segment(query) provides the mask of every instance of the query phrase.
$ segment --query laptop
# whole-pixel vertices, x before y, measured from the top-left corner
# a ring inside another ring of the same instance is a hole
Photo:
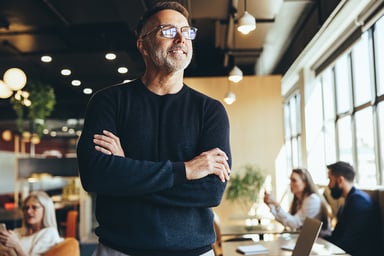
[[[319,235],[322,226],[322,222],[316,219],[310,218],[306,218],[301,229],[298,237],[293,247],[292,244],[290,244],[280,247],[285,250],[292,250],[292,256],[308,256],[310,253],[315,242]]]

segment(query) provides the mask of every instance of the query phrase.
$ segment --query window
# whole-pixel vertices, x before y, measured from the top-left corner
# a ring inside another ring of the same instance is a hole
[[[352,134],[351,117],[348,115],[338,120],[337,125],[337,129],[339,156],[338,158],[339,160],[348,162],[352,164],[354,163],[353,159],[352,144]]]
[[[360,41],[353,47],[352,53],[353,67],[353,71],[352,69],[354,79],[353,80],[354,84],[353,88],[354,88],[353,92],[354,96],[354,106],[358,106],[363,104],[371,100],[371,90],[373,89],[372,85],[371,72],[373,70],[370,63],[370,55],[369,51],[370,41],[368,37],[369,33],[364,33]]]
[[[375,43],[375,47],[376,59],[375,57],[376,65],[377,83],[377,95],[383,95],[384,93],[384,71],[383,73],[384,67],[384,47],[383,49],[384,41],[384,17],[383,17],[376,23],[375,28],[374,35]]]
[[[350,111],[350,105],[351,100],[350,95],[350,87],[351,87],[349,71],[350,69],[350,61],[349,54],[345,54],[337,61],[336,66],[336,83],[337,109],[337,113],[343,113],[349,111]]]
[[[322,91],[323,97],[322,101],[324,117],[324,128],[323,126],[324,133],[325,163],[332,163],[336,161],[336,145],[335,122],[335,116],[336,118],[335,110],[335,106],[334,73],[334,69],[328,69],[324,74],[322,78]]]
[[[300,166],[302,164],[301,143],[301,128],[300,105],[300,98],[299,93],[295,93],[284,106],[285,126],[285,146],[287,151],[288,161],[288,165],[292,168]]]
[[[379,129],[378,128],[379,134],[379,141],[379,149],[381,154],[380,155],[381,162],[380,163],[381,169],[379,177],[379,184],[384,184],[384,101],[383,101],[378,104],[377,114],[378,116],[379,125],[378,123]]]
[[[355,116],[356,136],[357,164],[358,163],[357,169],[359,170],[359,174],[357,176],[357,181],[360,185],[367,186],[372,186],[377,185],[376,176],[376,171],[374,143],[374,132],[372,115],[372,111],[371,107],[369,107],[357,112]]]
[[[333,163],[339,160],[349,162],[355,167],[356,173],[355,181],[359,186],[368,187],[384,184],[384,46],[384,16],[372,28],[366,31],[344,52],[310,82],[304,84],[305,101],[302,105],[305,115],[305,133],[300,132],[300,96],[298,92],[289,98],[285,106],[286,130],[286,146],[292,167],[298,164],[308,166],[311,172],[326,172],[325,165]],[[314,173],[317,182],[323,182],[322,173]],[[300,147],[303,134],[305,135],[306,149]],[[305,149],[307,163],[302,163],[302,151]]]

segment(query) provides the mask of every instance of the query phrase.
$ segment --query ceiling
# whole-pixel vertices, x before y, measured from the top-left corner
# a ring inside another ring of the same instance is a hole
[[[107,86],[138,77],[144,71],[144,66],[136,47],[136,40],[134,33],[137,21],[144,11],[156,1],[150,0],[0,0],[0,78],[9,67],[19,67],[25,71],[29,80],[37,80],[45,82],[53,86],[57,102],[51,117],[55,119],[82,118],[90,96],[83,93],[83,88],[90,88],[95,91]],[[300,27],[318,1],[312,0],[246,0],[246,10],[256,17],[257,29],[246,36],[235,31],[237,20],[244,11],[244,0],[182,0],[181,2],[191,13],[191,24],[199,28],[197,38],[194,42],[194,56],[191,64],[185,72],[186,77],[201,76],[226,76],[235,63],[241,68],[245,75],[282,73],[284,68],[277,69],[295,37],[300,31]],[[5,120],[16,117],[8,99],[0,99],[0,119]],[[104,54],[113,51],[118,57],[112,61],[104,60]],[[52,62],[44,63],[40,61],[41,55],[52,55]],[[59,71],[64,68],[69,68],[72,72],[70,76],[62,76]],[[116,69],[121,66],[128,67],[127,74],[119,74]],[[73,79],[81,80],[81,85],[75,87],[70,84]]]

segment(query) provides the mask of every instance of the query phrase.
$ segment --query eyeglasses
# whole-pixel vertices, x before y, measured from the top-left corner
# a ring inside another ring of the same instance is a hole
[[[160,29],[161,33],[161,36],[167,38],[172,39],[176,37],[178,28],[176,26],[169,24],[164,24],[156,27],[152,30],[148,32],[141,36],[141,39],[143,39],[152,33]],[[188,26],[184,26],[179,28],[184,37],[185,38],[189,40],[194,40],[196,37],[197,31],[198,29],[194,27]]]
[[[37,211],[35,210],[42,208],[42,206],[36,205],[32,205],[30,206],[23,206],[22,209],[24,211],[29,211],[27,210],[32,209],[33,211]]]

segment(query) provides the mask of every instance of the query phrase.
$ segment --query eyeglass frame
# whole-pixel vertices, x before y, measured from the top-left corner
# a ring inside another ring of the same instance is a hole
[[[28,209],[33,209],[31,210],[35,211],[39,209],[44,207],[40,205],[32,205],[30,206],[24,206],[22,207],[22,211],[25,211],[23,212],[30,210]]]
[[[186,38],[188,40],[193,40],[197,37],[196,36],[198,30],[196,27],[190,26],[186,26],[178,27],[174,25],[170,24],[162,24],[157,26],[150,31],[141,36],[140,35],[140,39],[143,39],[151,34],[156,31],[158,30],[162,31],[161,36],[168,39],[173,39],[176,37],[177,33],[177,30],[173,37],[168,37],[164,35],[163,30],[166,27],[171,27],[168,29],[172,29],[174,28],[178,29],[179,28],[185,39]],[[182,29],[189,28],[193,30],[195,34],[195,37],[192,39],[189,38],[185,36]]]

